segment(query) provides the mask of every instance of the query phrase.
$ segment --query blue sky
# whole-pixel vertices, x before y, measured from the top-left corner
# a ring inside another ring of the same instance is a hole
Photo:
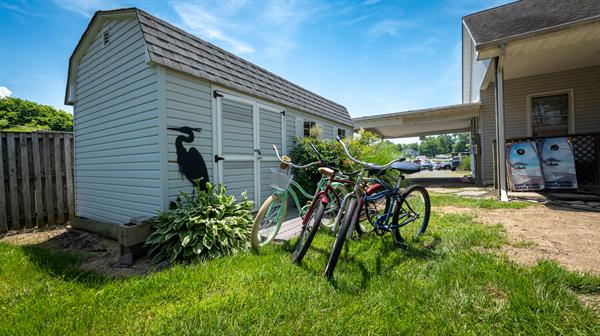
[[[234,0],[185,2],[181,1],[126,1],[98,0],[12,1],[0,0],[0,86],[9,87],[13,95],[70,111],[70,107],[63,105],[68,59],[95,10],[137,6],[306,88],[346,106],[353,117],[460,103],[461,63],[460,45],[462,16],[472,12],[496,6],[507,1],[479,0],[432,1],[284,1],[254,1]]]

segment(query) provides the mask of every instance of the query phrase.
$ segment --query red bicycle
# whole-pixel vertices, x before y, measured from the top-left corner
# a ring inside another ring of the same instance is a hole
[[[342,204],[340,197],[332,185],[342,184],[347,185],[351,191],[354,187],[355,181],[350,180],[345,176],[354,175],[359,171],[345,174],[338,169],[328,164],[313,144],[309,142],[311,148],[317,156],[318,162],[322,167],[318,167],[318,172],[326,178],[327,182],[323,188],[317,192],[307,212],[303,218],[301,231],[295,245],[291,258],[293,262],[300,263],[308,250],[319,228],[325,212],[329,203],[334,201],[337,204]],[[376,184],[368,187],[363,185],[364,192],[368,194],[374,194],[385,189],[381,184]],[[377,209],[382,206],[379,204],[374,204],[365,207],[363,202],[362,208],[370,210],[364,212],[362,219],[368,218],[370,220],[376,216],[370,215],[371,209]],[[373,225],[356,225],[356,230],[360,233],[364,233],[373,229]],[[339,209],[333,227],[334,234],[345,209]],[[277,154],[279,160],[285,163],[281,157]],[[381,202],[380,198],[377,202]]]

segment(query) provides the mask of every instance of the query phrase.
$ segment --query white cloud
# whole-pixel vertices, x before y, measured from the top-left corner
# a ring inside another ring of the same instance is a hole
[[[5,3],[0,3],[0,8],[3,8],[10,11],[15,14],[19,15],[30,16],[37,16],[42,17],[45,15],[30,10],[25,8],[25,4],[19,4],[21,5],[14,3],[15,4]]]
[[[183,4],[177,4],[173,7],[183,21],[185,25],[191,29],[195,33],[206,39],[217,42],[222,42],[230,46],[236,53],[251,53],[255,51],[252,46],[236,39],[223,31],[228,28],[231,29],[225,18],[221,17],[217,18],[209,13],[199,5],[181,3]]]
[[[435,46],[439,41],[439,39],[435,37],[430,37],[416,44],[401,46],[398,50],[397,54],[399,55],[408,53],[413,54],[413,53],[420,54],[433,55],[437,52]]]
[[[55,4],[67,10],[69,10],[84,16],[85,17],[91,17],[95,11],[100,10],[105,10],[117,7],[114,2],[109,0],[54,0]]]
[[[369,35],[374,36],[380,36],[385,35],[398,36],[401,31],[413,28],[417,26],[417,22],[409,20],[399,20],[385,19],[373,25],[368,31]]]
[[[251,53],[260,48],[260,56],[276,59],[281,58],[296,47],[295,38],[297,32],[306,21],[319,18],[316,14],[328,6],[327,4],[308,7],[305,3],[294,1],[285,2],[277,0],[256,2],[243,0],[216,1],[210,8],[202,4],[177,2],[172,5],[184,24],[186,29],[202,38],[218,43],[224,44],[226,48],[230,48],[234,53]]]
[[[12,93],[12,91],[8,89],[8,88],[4,86],[0,86],[0,98],[3,98],[10,97]]]

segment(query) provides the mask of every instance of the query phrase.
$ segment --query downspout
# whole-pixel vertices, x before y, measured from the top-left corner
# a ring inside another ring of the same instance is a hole
[[[504,109],[504,84],[503,73],[504,51],[505,47],[503,45],[501,55],[494,58],[495,74],[495,80],[496,84],[495,88],[496,98],[496,132],[497,158],[496,163],[497,165],[499,193],[500,200],[506,202],[508,199],[506,180],[505,149],[506,151],[505,140]]]

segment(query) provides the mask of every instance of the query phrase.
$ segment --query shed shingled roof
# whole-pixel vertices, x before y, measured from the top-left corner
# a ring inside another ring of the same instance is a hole
[[[140,9],[136,9],[137,14],[148,49],[150,59],[155,63],[205,79],[239,91],[263,98],[313,114],[337,121],[346,125],[352,125],[351,117],[345,107],[320,96],[280,77],[260,67],[230,53]]]
[[[492,45],[497,42],[521,36],[527,36],[533,33],[559,30],[569,25],[586,23],[595,21],[600,22],[600,0],[522,0],[468,15],[462,18],[472,35],[477,47],[482,47]]]

